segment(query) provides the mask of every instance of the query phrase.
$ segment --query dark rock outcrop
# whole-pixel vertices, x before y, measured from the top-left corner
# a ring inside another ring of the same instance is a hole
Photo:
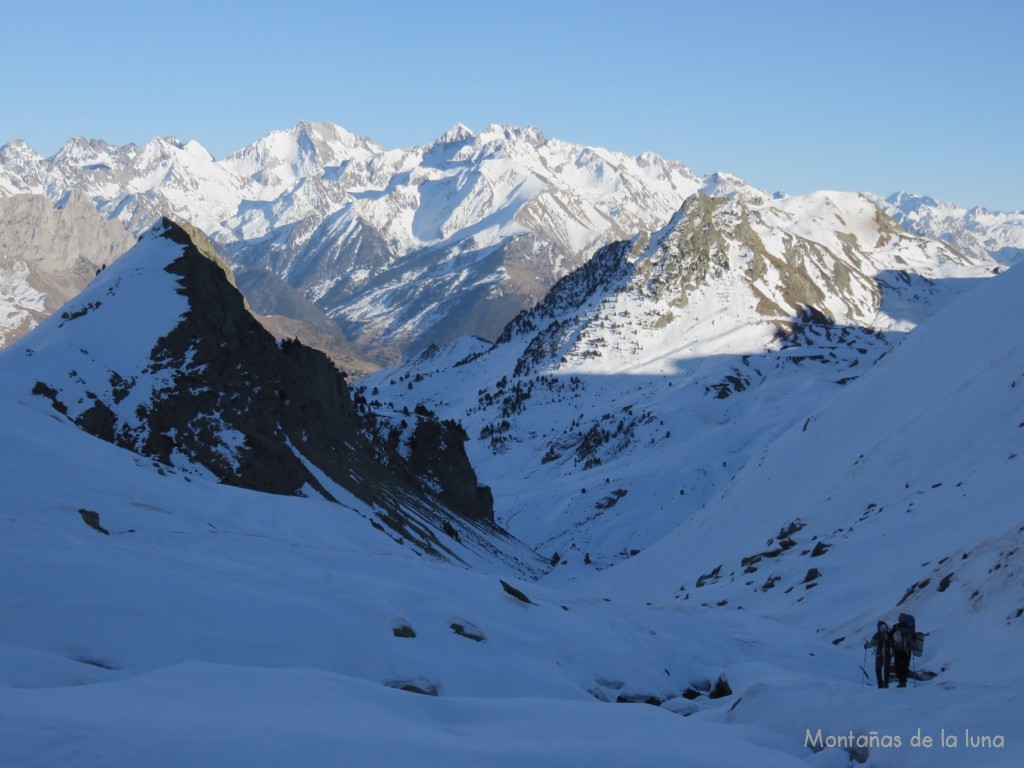
[[[410,440],[410,467],[420,476],[432,479],[440,489],[439,496],[446,505],[465,518],[493,522],[494,517],[492,493],[489,488],[478,484],[476,475],[463,448],[468,436],[460,424],[451,420],[440,421],[428,416],[420,418]]]
[[[197,230],[165,219],[154,234],[183,246],[181,254],[164,268],[178,277],[178,293],[187,298],[188,308],[175,327],[157,341],[142,377],[161,384],[135,408],[133,419],[116,415],[117,407],[140,382],[113,371],[105,397],[86,392],[93,403],[75,419],[78,426],[94,435],[170,466],[191,462],[209,470],[223,483],[271,493],[295,495],[317,494],[334,501],[339,486],[375,508],[379,519],[403,539],[410,538],[428,551],[451,550],[434,535],[454,514],[493,529],[493,503],[489,489],[481,486],[463,448],[467,437],[460,425],[423,416],[415,427],[410,460],[376,434],[374,414],[354,402],[345,377],[324,354],[289,339],[278,343],[250,313],[227,268],[208,239]],[[40,381],[33,392],[49,398],[60,411],[57,390]]]

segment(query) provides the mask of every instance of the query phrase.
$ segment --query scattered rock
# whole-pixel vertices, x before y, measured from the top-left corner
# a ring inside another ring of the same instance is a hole
[[[67,406],[57,398],[58,393],[57,390],[47,385],[43,382],[37,381],[32,390],[33,395],[46,397],[50,400],[53,408],[60,413],[66,416],[68,412]]]
[[[434,696],[438,696],[439,690],[439,683],[423,678],[416,678],[412,680],[403,680],[384,682],[385,686],[400,690],[423,695]]]
[[[806,525],[803,521],[798,518],[780,529],[777,538],[781,540],[789,538],[794,534],[803,529]]]
[[[710,572],[701,576],[696,583],[696,587],[700,588],[710,581],[718,580],[722,565],[720,564]]]
[[[442,527],[442,531],[448,536],[452,538],[456,541],[461,542],[461,536],[449,520],[445,520]]]
[[[109,531],[100,525],[100,517],[97,512],[85,509],[78,509],[82,519],[88,526],[105,535],[109,535]]]
[[[708,699],[716,699],[732,695],[733,692],[731,688],[728,684],[724,676],[720,676],[712,689],[708,694]]]
[[[535,605],[523,592],[507,583],[503,580],[499,580],[500,583],[504,591],[516,599],[526,604]]]
[[[460,619],[451,622],[449,626],[457,635],[479,642],[485,641],[485,636],[479,628],[467,621]]]
[[[401,638],[416,638],[416,633],[412,626],[403,620],[397,620],[392,628],[394,636]]]

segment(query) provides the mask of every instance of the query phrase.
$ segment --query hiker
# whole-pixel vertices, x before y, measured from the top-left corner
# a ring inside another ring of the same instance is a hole
[[[889,628],[885,621],[880,620],[877,624],[877,630],[871,639],[864,644],[865,648],[875,648],[875,669],[878,688],[888,688],[890,675],[891,643],[891,637]]]
[[[900,619],[892,629],[891,636],[892,655],[899,688],[905,688],[909,673],[910,663],[914,640],[914,626],[908,623],[903,619],[911,617],[901,614]]]

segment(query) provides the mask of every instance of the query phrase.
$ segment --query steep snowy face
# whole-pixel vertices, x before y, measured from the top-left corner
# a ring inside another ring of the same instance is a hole
[[[976,257],[987,255],[1005,264],[1014,264],[1024,258],[1024,212],[992,212],[980,207],[966,209],[955,204],[942,203],[931,197],[900,192],[878,202],[891,217],[909,231],[919,235],[943,240],[963,252]]]
[[[967,258],[945,244],[906,234],[864,196],[823,192],[800,198],[771,199],[749,195],[691,197],[662,231],[603,247],[582,267],[560,280],[540,303],[511,322],[493,347],[461,344],[426,354],[402,367],[366,379],[382,403],[420,402],[465,424],[477,441],[468,447],[486,482],[495,489],[496,515],[527,541],[548,551],[575,552],[574,569],[585,559],[603,567],[655,542],[678,525],[679,517],[710,502],[740,466],[782,431],[803,423],[810,411],[863,374],[904,335],[951,298],[991,274],[992,261]],[[454,387],[447,368],[457,372]]]
[[[216,478],[223,483],[279,494],[322,497],[333,501],[349,493],[376,510],[381,522],[424,551],[453,554],[454,538],[439,539],[438,531],[449,518],[468,533],[463,538],[472,544],[503,536],[494,526],[490,491],[479,485],[462,446],[467,436],[458,425],[421,411],[395,431],[380,430],[363,403],[353,402],[344,378],[323,355],[295,342],[277,343],[246,310],[243,300],[209,241],[201,234],[163,220],[146,234],[135,248],[103,273],[79,296],[7,353],[9,375],[20,383],[20,390],[48,401],[55,412],[91,434],[152,459],[170,471]]]

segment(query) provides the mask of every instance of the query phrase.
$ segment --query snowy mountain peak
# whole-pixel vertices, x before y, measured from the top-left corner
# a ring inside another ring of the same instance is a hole
[[[185,153],[204,161],[211,163],[215,161],[213,155],[201,144],[195,140],[189,140],[182,148]]]
[[[474,140],[477,135],[469,128],[461,123],[456,123],[437,139],[433,144],[456,144]]]
[[[716,172],[707,178],[700,190],[701,194],[711,197],[722,196],[735,196],[740,195],[758,200],[762,200],[771,197],[768,193],[753,187],[739,177],[732,174],[721,172]]]
[[[25,140],[15,138],[0,147],[0,156],[32,154],[38,155]]]
[[[930,196],[917,194],[906,192],[897,192],[886,198],[885,202],[905,213],[910,213],[923,206],[936,207],[941,205],[936,199]]]
[[[161,216],[192,222],[230,250],[233,263],[250,270],[268,272],[342,327],[368,358],[385,365],[432,343],[448,343],[463,333],[493,339],[519,310],[537,303],[555,281],[585,261],[602,245],[660,229],[691,194],[739,198],[754,211],[770,203],[788,216],[811,216],[791,233],[815,241],[815,233],[829,227],[866,247],[870,226],[855,234],[823,205],[787,206],[785,197],[772,196],[725,172],[701,179],[683,164],[646,153],[637,157],[547,138],[535,127],[492,124],[478,135],[458,123],[432,144],[386,151],[377,144],[329,122],[303,122],[270,134],[217,162],[198,144],[158,138],[143,147],[115,147],[75,138],[61,156],[45,160],[14,143],[0,153],[0,196],[28,192],[59,200],[72,188],[86,193],[100,213],[138,235]],[[1011,262],[1024,252],[1024,214],[1000,216],[978,210],[912,215],[881,203],[908,232],[942,239],[978,260],[995,251],[1002,262]],[[256,308],[263,314],[278,314],[270,300]],[[848,247],[829,235],[831,251]]]
[[[80,166],[94,163],[101,159],[108,157],[116,148],[105,141],[98,139],[88,139],[80,135],[74,137],[65,143],[51,159],[54,163],[66,163],[71,165]]]
[[[265,186],[273,198],[299,183],[305,178],[322,174],[325,168],[340,166],[353,159],[366,163],[376,154],[383,151],[380,145],[332,123],[301,122],[287,130],[276,130],[240,151],[231,154],[219,164],[222,168],[232,173],[248,177]]]

